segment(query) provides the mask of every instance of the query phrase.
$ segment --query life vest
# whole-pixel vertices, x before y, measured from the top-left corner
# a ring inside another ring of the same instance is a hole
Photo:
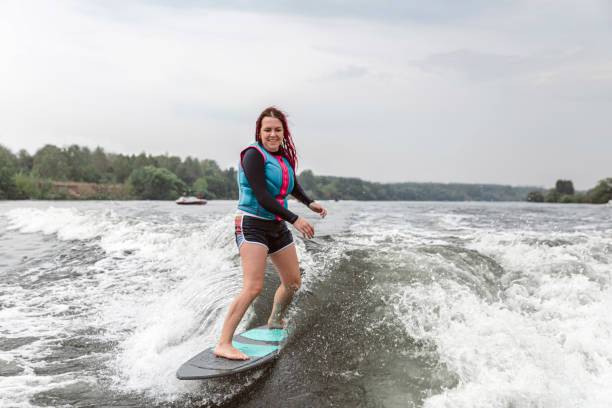
[[[265,176],[268,192],[283,206],[287,209],[287,196],[292,192],[294,185],[294,171],[287,159],[279,155],[273,155],[263,148],[259,143],[255,142],[243,150],[240,154],[240,163],[237,177],[239,189],[239,197],[238,208],[246,212],[271,220],[281,220],[281,218],[261,207],[257,201],[250,186],[242,167],[242,159],[245,152],[250,148],[255,148],[263,155]]]

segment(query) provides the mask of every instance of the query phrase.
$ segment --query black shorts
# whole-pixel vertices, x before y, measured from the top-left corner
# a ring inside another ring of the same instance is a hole
[[[269,255],[273,254],[282,250],[294,243],[292,234],[287,227],[284,221],[266,220],[246,215],[239,215],[235,217],[235,233],[236,243],[239,249],[243,242],[258,244],[267,247]]]

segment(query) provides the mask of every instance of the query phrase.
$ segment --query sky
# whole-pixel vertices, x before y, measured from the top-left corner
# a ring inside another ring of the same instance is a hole
[[[315,174],[353,177],[382,182],[434,182],[487,183],[552,187],[557,179],[571,179],[577,189],[589,189],[604,177],[612,177],[612,2],[605,0],[539,0],[319,1],[280,0],[240,1],[53,1],[3,0],[0,4],[0,143],[14,152],[24,148],[32,154],[46,144],[101,146],[108,152],[130,154],[164,154],[213,159],[223,168],[237,165],[239,151],[253,141],[255,119],[265,107],[274,105],[286,112],[300,158],[298,172],[310,168]]]

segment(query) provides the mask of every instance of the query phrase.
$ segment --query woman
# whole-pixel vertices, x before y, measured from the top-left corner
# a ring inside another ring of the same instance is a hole
[[[255,142],[242,151],[238,175],[239,193],[238,213],[235,219],[235,235],[242,262],[244,281],[242,290],[231,305],[224,323],[219,341],[214,350],[214,354],[221,357],[246,360],[248,356],[232,346],[232,339],[235,329],[249,306],[262,290],[267,256],[269,255],[280,276],[281,284],[275,293],[273,307],[268,323],[269,328],[283,328],[285,323],[282,317],[294,294],[301,285],[300,273],[296,251],[291,233],[287,228],[284,221],[290,222],[304,237],[311,238],[314,234],[314,229],[310,223],[288,210],[286,196],[291,194],[314,211],[325,217],[327,213],[323,207],[309,198],[298,183],[294,170],[297,164],[296,150],[290,134],[285,116],[280,110],[270,107],[262,112],[256,122]]]

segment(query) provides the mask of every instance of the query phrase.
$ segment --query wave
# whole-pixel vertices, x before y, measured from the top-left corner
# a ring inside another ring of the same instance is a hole
[[[458,271],[453,256],[429,247],[424,259],[413,262],[413,267],[437,278],[415,282],[395,282],[385,287],[387,303],[408,337],[426,345],[427,354],[454,378],[455,385],[423,400],[424,407],[504,407],[513,406],[572,407],[579,406],[600,407],[612,405],[612,395],[606,385],[612,376],[612,318],[607,311],[612,306],[609,246],[612,241],[607,233],[514,233],[476,230],[465,244],[470,249]],[[484,283],[490,274],[499,285],[497,296],[483,296]],[[493,264],[479,262],[484,257],[495,260]],[[474,287],[473,282],[483,283],[480,287]],[[465,274],[472,277],[466,283]]]
[[[18,209],[7,212],[8,229],[19,234],[47,234],[59,239],[61,246],[53,248],[58,257],[33,260],[14,276],[21,281],[4,282],[2,303],[10,306],[30,297],[22,306],[2,309],[0,315],[14,337],[30,338],[0,357],[23,367],[51,364],[34,356],[58,357],[62,339],[87,339],[100,353],[84,376],[73,369],[51,374],[52,382],[26,392],[27,378],[45,381],[33,371],[12,377],[12,386],[31,397],[57,388],[53,381],[102,383],[128,398],[164,405],[173,404],[200,406],[280,406],[285,402],[318,406],[531,407],[611,406],[612,400],[608,385],[612,379],[612,319],[607,312],[612,306],[612,230],[595,226],[599,219],[595,214],[588,224],[554,230],[555,214],[513,211],[505,213],[498,208],[428,204],[405,211],[397,204],[375,212],[360,208],[344,215],[342,226],[312,241],[295,237],[304,281],[290,311],[291,337],[277,361],[271,366],[233,378],[204,382],[180,382],[173,377],[178,364],[215,342],[227,309],[242,282],[239,260],[233,239],[231,210],[223,210],[200,219],[188,220],[119,213],[112,210],[66,208]],[[278,277],[268,266],[265,289],[242,321],[242,328],[266,321]],[[28,357],[19,362],[18,353]]]
[[[27,367],[43,353],[47,344],[41,339],[71,337],[80,329],[95,332],[96,341],[107,345],[108,352],[104,354],[96,369],[105,373],[105,380],[120,392],[140,394],[155,401],[169,401],[198,390],[197,384],[175,380],[174,374],[179,364],[215,340],[233,293],[237,293],[241,285],[241,274],[233,240],[231,213],[202,223],[153,222],[134,217],[121,216],[110,210],[95,210],[85,211],[73,208],[51,208],[43,210],[28,208],[11,210],[6,215],[9,230],[27,233],[54,235],[68,247],[56,248],[64,254],[71,248],[78,250],[78,263],[69,263],[64,258],[23,271],[46,282],[46,288],[35,285],[5,297],[5,302],[22,303],[21,299],[37,297],[38,302],[28,302],[17,308],[22,312],[2,321],[11,333],[24,333],[38,340],[30,345],[30,350],[19,348],[14,350],[15,355],[25,351],[28,357],[20,364]],[[68,375],[75,381],[84,381],[77,370]],[[64,319],[59,318],[57,309],[70,310]],[[68,271],[66,279],[62,279],[61,269]],[[31,389],[32,396],[42,390]],[[60,352],[54,349],[50,355]]]

